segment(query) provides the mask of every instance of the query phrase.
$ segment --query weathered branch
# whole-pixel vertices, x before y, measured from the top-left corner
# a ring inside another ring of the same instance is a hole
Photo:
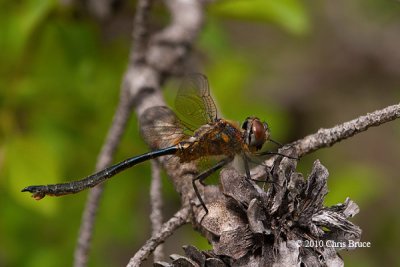
[[[152,5],[152,0],[139,0],[137,4],[137,8],[136,13],[134,20],[133,43],[134,46],[131,49],[131,60],[132,60],[131,64],[136,62],[137,63],[144,58],[146,51],[149,32],[148,34],[148,21],[150,14],[150,9]]]
[[[396,119],[400,117],[400,104],[396,104],[373,112],[328,129],[320,129],[317,133],[309,135],[300,140],[294,142],[287,145],[288,147],[292,147],[296,150],[296,154],[300,157],[310,153],[321,148],[331,146],[334,144],[366,130],[371,127],[378,126],[382,124]]]
[[[355,119],[335,126],[327,129],[320,129],[315,133],[293,142],[285,145],[285,147],[294,149],[294,152],[299,158],[303,156],[325,147],[329,147],[337,143],[364,131],[371,127],[375,127],[387,122],[394,120],[400,117],[400,104],[389,106],[383,109],[375,111],[359,117]],[[252,170],[252,176],[256,179],[264,175],[264,171],[262,167],[257,167]],[[267,159],[264,164],[268,166],[272,166],[275,158]]]
[[[157,246],[165,241],[167,237],[168,237],[174,233],[176,229],[177,229],[184,224],[188,222],[189,215],[190,211],[189,207],[185,206],[180,210],[168,221],[162,225],[160,229],[157,233],[152,235],[152,236],[130,260],[126,267],[133,267],[140,266],[141,263],[147,259],[151,252],[155,250]]]

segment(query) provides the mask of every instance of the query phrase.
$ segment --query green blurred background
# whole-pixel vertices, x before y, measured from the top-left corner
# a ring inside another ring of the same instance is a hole
[[[0,6],[0,266],[70,266],[87,193],[36,201],[19,191],[27,185],[60,182],[79,178],[91,173],[117,104],[122,77],[127,64],[136,1],[108,1],[38,0],[8,1],[1,0]],[[269,122],[273,138],[283,143],[292,141],[314,132],[321,127],[329,127],[400,101],[400,2],[371,0],[339,1],[256,0],[252,1],[234,0],[212,4],[207,9],[205,27],[195,45],[193,67],[205,73],[209,78],[214,96],[222,114],[229,119],[240,120],[253,113]],[[396,121],[361,134],[334,146],[305,157],[298,167],[307,176],[314,160],[319,158],[330,171],[328,205],[343,202],[348,195],[359,204],[361,212],[352,220],[363,229],[362,240],[372,242],[372,247],[341,253],[348,266],[400,266],[398,254],[400,247],[400,176],[398,171],[400,155],[400,123]],[[97,218],[89,266],[125,266],[128,260],[150,235],[149,218],[149,187],[150,165],[145,163],[119,175],[107,184]],[[116,156],[115,162],[148,150],[138,134],[137,121],[133,117]],[[209,247],[206,241],[189,226],[185,226],[166,242],[166,254],[182,253],[181,245],[192,244],[204,249]],[[168,179],[163,179],[164,216],[168,219],[179,207],[179,198]],[[151,15],[151,29],[160,29],[169,22],[168,14],[161,2],[156,2]],[[172,100],[176,83],[169,83],[165,92],[167,99]]]

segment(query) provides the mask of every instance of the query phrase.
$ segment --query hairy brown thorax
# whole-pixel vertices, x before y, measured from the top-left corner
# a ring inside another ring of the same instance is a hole
[[[182,147],[176,155],[180,158],[180,162],[188,162],[199,159],[200,157],[226,155],[224,156],[232,157],[236,154],[242,151],[247,151],[247,145],[243,141],[243,131],[233,123],[222,119],[212,124],[205,125],[198,129],[190,139],[181,143]]]

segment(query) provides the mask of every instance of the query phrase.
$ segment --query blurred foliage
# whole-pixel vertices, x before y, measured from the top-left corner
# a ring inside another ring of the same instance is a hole
[[[8,1],[2,0],[0,7],[0,129],[0,266],[70,266],[87,192],[60,198],[45,198],[38,203],[19,191],[27,185],[60,182],[80,178],[92,172],[119,98],[119,87],[128,60],[130,36],[129,26],[117,24],[131,21],[134,3],[124,5],[125,10],[116,13],[114,23],[101,23],[80,5],[66,6],[55,0],[36,0]],[[209,78],[213,94],[223,116],[240,122],[249,114],[257,114],[271,125],[273,138],[283,142],[303,133],[294,131],[292,124],[297,123],[291,111],[271,96],[264,97],[268,84],[261,86],[255,82],[262,71],[255,59],[268,63],[280,55],[262,47],[259,54],[250,49],[242,49],[235,43],[239,39],[228,32],[226,23],[251,23],[263,29],[273,29],[281,34],[302,42],[311,34],[311,11],[299,0],[269,1],[258,0],[254,1],[235,0],[231,1],[218,1],[210,6],[206,24],[197,43],[198,50],[204,57],[204,72]],[[142,164],[118,176],[106,186],[94,234],[90,266],[107,266],[124,265],[132,254],[149,237],[149,164]],[[307,174],[314,159],[319,157],[332,165],[328,204],[335,204],[350,195],[360,205],[374,204],[384,193],[385,185],[379,182],[385,175],[380,168],[363,162],[342,163],[346,157],[343,151],[333,153],[325,151],[305,160],[298,166]],[[133,118],[119,148],[115,162],[147,150],[138,133],[137,121]],[[167,253],[179,253],[179,245],[192,244],[207,249],[206,241],[186,226],[175,235],[175,241],[167,241]],[[179,198],[168,179],[164,178],[165,217],[172,215],[179,205]],[[374,266],[371,254],[364,249],[355,259],[372,259],[356,262],[350,253],[345,255],[353,266]],[[155,13],[154,20],[165,22],[165,13]],[[393,247],[400,241],[398,233],[389,240]],[[174,91],[169,89],[165,93],[171,104]],[[392,233],[383,231],[375,234],[383,239]],[[277,78],[269,68],[265,76]],[[380,4],[382,12],[386,12],[388,5]],[[297,61],[289,56],[289,64]]]
[[[251,1],[241,0],[233,0],[229,1],[218,1],[213,5],[211,7],[210,11],[215,14],[221,16],[248,21],[268,22],[273,23],[294,34],[303,34],[307,32],[310,26],[309,23],[309,18],[305,10],[304,5],[297,0],[287,0],[275,1],[255,0]]]

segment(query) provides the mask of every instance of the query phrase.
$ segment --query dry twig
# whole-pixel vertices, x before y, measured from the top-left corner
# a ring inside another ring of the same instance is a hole
[[[336,126],[329,129],[320,129],[316,134],[309,135],[302,139],[287,145],[287,146],[294,147],[298,156],[303,156],[323,147],[328,147],[334,144],[366,130],[371,127],[378,126],[384,123],[391,121],[400,117],[400,104],[396,104],[373,112]]]
[[[177,229],[184,224],[188,222],[189,215],[190,211],[189,207],[185,206],[180,210],[168,221],[162,225],[160,231],[152,236],[130,260],[126,267],[140,266],[143,261],[147,259],[151,252],[155,250],[157,246],[165,241],[168,236],[172,235],[175,231]]]

